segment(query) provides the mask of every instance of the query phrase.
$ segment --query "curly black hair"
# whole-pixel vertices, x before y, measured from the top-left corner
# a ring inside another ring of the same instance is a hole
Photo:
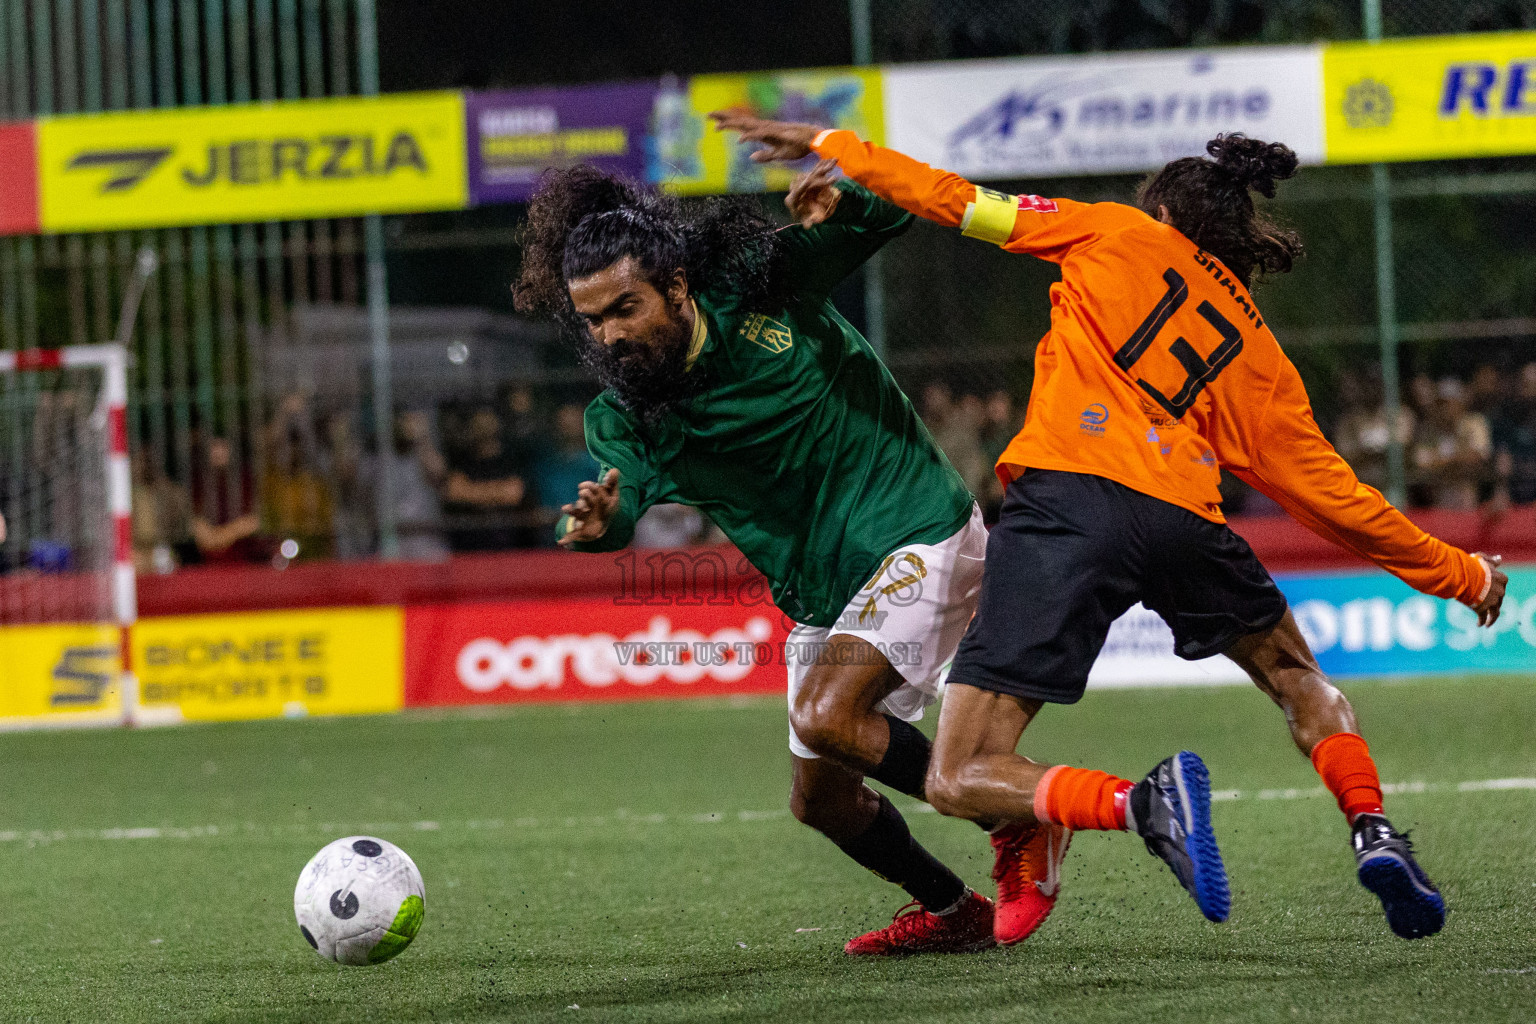
[[[625,257],[632,256],[655,285],[662,290],[680,268],[693,292],[720,291],[736,296],[744,309],[768,313],[788,298],[781,292],[783,252],[772,223],[743,198],[714,198],[687,204],[616,175],[585,166],[547,172],[533,196],[520,237],[523,249],[520,275],[512,287],[517,310],[553,318],[580,340],[587,334],[572,310],[566,281],[594,273]]]
[[[1299,163],[1296,154],[1284,144],[1251,139],[1240,133],[1220,134],[1206,144],[1209,158],[1191,157],[1172,161],[1145,181],[1137,194],[1137,204],[1145,213],[1157,218],[1160,206],[1167,206],[1174,227],[1205,251],[1217,257],[1247,287],[1256,276],[1289,272],[1304,250],[1300,238],[1255,209],[1250,190],[1273,199],[1277,182],[1295,175]]]

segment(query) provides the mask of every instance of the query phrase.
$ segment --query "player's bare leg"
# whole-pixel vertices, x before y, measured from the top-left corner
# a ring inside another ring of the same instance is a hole
[[[1004,822],[992,835],[997,858],[993,874],[999,884],[995,935],[1004,945],[1021,941],[1042,923],[1055,904],[1060,863],[1074,830],[1136,830],[1152,852],[1166,861],[1209,919],[1224,920],[1230,907],[1226,878],[1209,824],[1209,784],[1203,763],[1187,750],[1164,761],[1139,784],[1103,772],[1043,764],[1016,753],[1016,746],[1042,702],[953,682],[947,689],[927,783],[928,800],[943,813],[981,822]]]
[[[1349,702],[1321,670],[1289,611],[1273,628],[1241,639],[1226,652],[1284,712],[1295,744],[1310,759],[1350,823],[1360,882],[1380,898],[1393,932],[1410,939],[1438,933],[1444,922],[1444,900],[1415,860],[1410,843],[1394,830],[1384,814],[1382,793],[1376,769]]]
[[[799,740],[820,756],[815,759],[795,757],[791,809],[797,819],[823,833],[859,864],[908,891],[916,905],[902,910],[890,926],[851,940],[845,950],[851,954],[894,954],[972,951],[993,945],[991,902],[971,891],[962,880],[918,844],[892,802],[863,783],[866,774],[898,790],[920,798],[929,756],[929,742],[910,724],[875,711],[876,705],[902,684],[902,678],[871,644],[854,637],[835,635],[830,646],[861,645],[864,649],[833,656],[810,669],[791,709],[791,723]]]

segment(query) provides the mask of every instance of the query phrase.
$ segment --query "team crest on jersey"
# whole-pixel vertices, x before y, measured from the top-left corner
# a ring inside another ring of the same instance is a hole
[[[776,320],[761,314],[754,314],[746,318],[739,333],[748,340],[776,354],[784,352],[792,346],[792,336],[789,328]]]

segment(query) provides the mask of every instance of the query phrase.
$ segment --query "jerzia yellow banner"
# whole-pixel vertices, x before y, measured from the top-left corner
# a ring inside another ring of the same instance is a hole
[[[1324,47],[1324,92],[1327,160],[1331,163],[1360,163],[1536,153],[1536,32],[1418,38],[1377,43],[1336,43]]]
[[[37,138],[42,229],[57,232],[204,223],[241,222],[458,208],[467,204],[463,95],[443,92],[59,117],[41,120]]]

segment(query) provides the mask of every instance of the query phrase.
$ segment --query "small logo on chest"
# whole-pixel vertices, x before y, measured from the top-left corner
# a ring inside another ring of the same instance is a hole
[[[741,327],[739,333],[748,340],[776,354],[784,352],[792,346],[791,332],[787,326],[762,314],[753,314],[746,318]]]

